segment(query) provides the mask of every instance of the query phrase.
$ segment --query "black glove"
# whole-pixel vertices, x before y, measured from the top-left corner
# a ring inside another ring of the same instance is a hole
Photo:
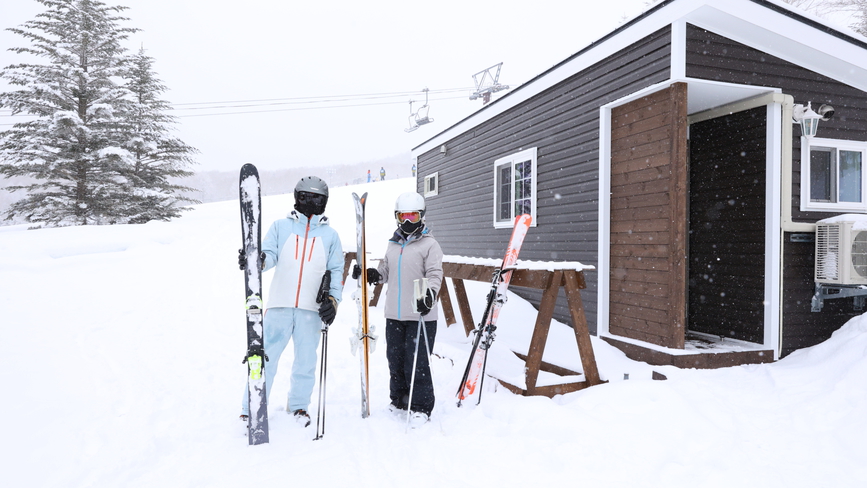
[[[374,285],[378,283],[382,278],[382,277],[376,268],[367,268],[367,280],[368,284]],[[361,268],[356,263],[353,268],[352,278],[357,280],[361,273]]]
[[[417,309],[422,316],[426,315],[430,312],[433,307],[435,303],[435,294],[432,289],[428,288],[425,297],[420,298],[416,301],[416,305]]]
[[[332,297],[328,295],[328,298],[321,303],[318,313],[323,323],[327,326],[331,325],[334,320],[336,316],[336,300]]]
[[[245,270],[247,266],[247,259],[243,249],[239,249],[239,254],[238,259],[239,269]],[[260,254],[261,264],[263,269],[265,265],[266,254],[263,250]]]

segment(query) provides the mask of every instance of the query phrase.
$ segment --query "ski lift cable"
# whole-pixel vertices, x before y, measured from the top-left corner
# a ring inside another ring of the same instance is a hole
[[[180,118],[225,115],[229,115],[261,113],[307,110],[349,108],[353,108],[369,106],[390,105],[407,103],[404,101],[384,101],[386,102],[333,105],[323,105],[304,107],[283,108],[274,110],[257,110],[228,112],[224,112],[193,114],[181,114],[174,116]],[[463,96],[454,96],[450,97],[431,97],[430,101],[454,100],[463,99]],[[248,108],[273,106],[269,104],[267,105],[253,105],[234,107],[207,107],[216,110],[223,108]],[[37,116],[26,114],[18,114],[14,117],[35,117]],[[14,123],[0,123],[0,126],[12,126],[17,125]],[[0,117],[12,117],[12,115],[0,115]],[[441,94],[441,91],[436,92]],[[200,108],[205,110],[205,107]]]
[[[321,99],[315,100],[301,100],[295,101],[277,102],[258,104],[232,105],[222,105],[202,107],[177,108],[174,110],[205,110],[227,108],[241,108],[265,106],[293,105],[327,103],[331,103],[368,100],[378,100],[390,98],[394,98],[396,95],[384,95],[380,96],[374,96],[363,98],[333,98],[325,100]]]
[[[336,103],[357,100],[374,100],[395,97],[401,97],[410,94],[417,94],[418,90],[409,92],[392,92],[334,96],[286,98],[230,101],[216,102],[196,102],[173,104],[176,110],[216,110],[228,108],[250,108],[297,104],[317,104]],[[461,97],[441,97],[427,99],[428,92],[434,94],[442,94],[471,91],[473,88],[450,88],[448,89],[430,90],[426,89],[426,106],[432,100],[446,100],[455,99]],[[341,105],[330,107],[326,106],[320,107],[284,109],[282,110],[269,110],[268,112],[322,108],[334,108],[353,107],[379,104],[358,104],[356,105]],[[0,117],[33,117],[33,115],[25,114],[17,114],[13,115],[10,109],[0,109]],[[221,115],[219,114],[206,114],[194,115],[176,115],[180,117],[200,116],[209,115]],[[191,105],[214,105],[212,106],[177,108]],[[214,104],[241,103],[246,105],[216,105]],[[243,113],[254,113],[252,112],[234,112],[226,114]],[[11,126],[16,124],[0,124],[0,126]],[[399,102],[384,102],[386,104]]]
[[[235,115],[297,111],[350,108],[371,107],[385,105],[393,105],[407,103],[404,101],[386,101],[388,102],[369,103],[321,106],[301,107],[283,108],[271,110],[257,110],[226,112],[204,113],[177,115],[173,117],[180,118],[201,117],[231,115]],[[437,101],[444,100],[452,100],[465,99],[464,95],[455,97],[440,97],[433,99]],[[0,126],[12,126],[17,125],[14,123],[0,123]],[[37,117],[30,115],[24,114],[20,114],[15,117]]]
[[[407,102],[403,101],[389,101],[387,102],[356,104],[325,106],[303,107],[284,108],[273,110],[259,110],[235,112],[221,112],[205,114],[197,114],[177,115],[178,118],[200,117],[207,116],[229,115],[248,114],[265,113],[309,110],[332,109],[346,108],[369,107],[384,105],[388,105],[403,104]],[[456,97],[445,97],[434,99],[437,100],[456,100],[466,98],[462,96]]]
[[[208,105],[228,103],[262,103],[267,104],[273,102],[281,102],[315,100],[325,101],[328,99],[340,99],[370,97],[400,97],[417,93],[417,89],[416,91],[394,92],[360,94],[332,95],[304,97],[281,98],[269,99],[237,100],[206,102],[197,102],[181,103],[171,104],[175,107],[194,105]],[[452,88],[436,90],[432,90],[433,93],[449,93],[461,91],[472,90],[471,86],[464,88]]]
[[[238,108],[308,103],[327,103],[342,102],[354,100],[370,100],[399,97],[418,93],[418,91],[408,91],[404,92],[392,92],[322,96],[266,99],[236,100],[209,102],[193,102],[172,104],[173,110],[199,110],[229,108]],[[442,94],[467,91],[473,88],[454,88],[431,90],[431,93]],[[0,117],[13,117],[12,109],[0,109]],[[234,104],[236,103],[245,105],[219,105],[222,104]],[[206,107],[191,107],[206,105]]]

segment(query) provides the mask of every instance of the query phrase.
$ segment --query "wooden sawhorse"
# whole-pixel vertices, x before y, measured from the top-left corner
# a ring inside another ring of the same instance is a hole
[[[558,263],[545,263],[555,270],[515,269],[512,273],[510,285],[544,290],[527,355],[515,354],[526,362],[526,389],[497,380],[510,390],[524,396],[541,395],[549,397],[572,392],[603,383],[600,379],[590,337],[580,292],[586,285],[583,272],[572,267],[557,269]],[[539,372],[543,371],[562,376],[582,374],[543,361],[542,359],[558,293],[562,286],[565,290],[573,328],[584,373],[585,381],[546,386],[537,386]],[[498,266],[449,262],[447,256],[443,264],[445,277],[451,278],[465,331],[468,336],[475,328],[463,280],[490,282]],[[444,280],[439,295],[447,325],[455,325],[456,321],[446,279]]]

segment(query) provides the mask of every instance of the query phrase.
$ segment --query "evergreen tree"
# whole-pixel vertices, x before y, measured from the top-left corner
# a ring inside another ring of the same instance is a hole
[[[843,13],[851,15],[851,24],[848,26],[860,34],[867,36],[867,0],[781,0],[785,2],[821,17],[825,17],[831,14],[836,14]]]
[[[851,0],[854,12],[854,21],[851,26],[855,31],[864,36],[867,36],[867,0]]]
[[[179,215],[184,208],[176,205],[181,202],[198,203],[179,194],[183,191],[190,191],[194,189],[171,183],[170,178],[186,177],[193,174],[184,169],[194,163],[192,156],[197,151],[179,139],[171,136],[171,129],[176,119],[166,113],[171,109],[170,104],[158,97],[167,89],[152,70],[153,58],[147,56],[143,47],[131,60],[125,73],[126,87],[132,95],[132,103],[126,117],[128,137],[125,147],[133,156],[132,163],[125,174],[131,188],[131,200],[127,206],[129,222],[138,223],[154,220],[168,220]]]
[[[162,114],[169,106],[157,97],[165,89],[150,71],[152,60],[143,55],[129,57],[121,43],[139,29],[121,26],[128,19],[120,15],[127,7],[107,6],[99,0],[36,0],[48,8],[35,19],[10,30],[30,41],[30,46],[10,49],[38,60],[6,67],[0,73],[17,90],[0,94],[0,106],[17,113],[35,116],[36,120],[15,124],[11,130],[0,132],[0,174],[7,176],[27,176],[36,180],[34,184],[7,187],[11,191],[25,190],[26,197],[14,203],[7,212],[7,217],[51,225],[100,224],[166,220],[178,214],[176,203],[190,200],[172,196],[172,192],[187,189],[169,183],[166,178],[189,175],[184,169],[195,150],[167,134],[172,118]]]

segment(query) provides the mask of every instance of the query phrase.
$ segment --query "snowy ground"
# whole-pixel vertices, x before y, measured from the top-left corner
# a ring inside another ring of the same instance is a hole
[[[488,381],[482,404],[456,408],[453,399],[470,344],[458,327],[440,327],[433,364],[438,403],[431,423],[407,434],[402,421],[387,413],[388,395],[384,343],[372,356],[372,416],[361,420],[358,360],[350,354],[349,335],[357,320],[349,282],[330,337],[326,436],[313,443],[314,428],[301,429],[285,413],[291,350],[280,366],[271,397],[271,444],[249,447],[238,415],[245,374],[243,284],[235,260],[240,241],[237,202],[204,204],[173,222],[131,226],[82,227],[28,231],[23,226],[0,227],[0,381],[5,389],[0,414],[9,423],[0,437],[0,487],[243,487],[247,486],[402,487],[574,486],[595,487],[703,487],[707,486],[838,487],[867,486],[867,319],[858,316],[828,341],[772,364],[707,371],[652,367],[632,361],[594,337],[593,341],[601,376],[610,383],[556,398],[518,397]],[[369,243],[373,257],[381,254],[392,227],[391,208],[396,194],[414,188],[412,179],[333,189],[328,213],[349,251],[354,241],[350,192],[369,192]],[[518,347],[535,320],[531,306],[512,295],[504,311],[488,368],[506,374],[515,367],[508,346]],[[578,350],[564,325],[555,323],[545,360],[576,368]],[[264,199],[266,225],[291,209],[291,197],[275,196]],[[482,302],[486,286],[468,283],[470,296]],[[381,308],[370,312],[381,333],[384,328]],[[651,381],[652,368],[668,376],[668,381]]]

